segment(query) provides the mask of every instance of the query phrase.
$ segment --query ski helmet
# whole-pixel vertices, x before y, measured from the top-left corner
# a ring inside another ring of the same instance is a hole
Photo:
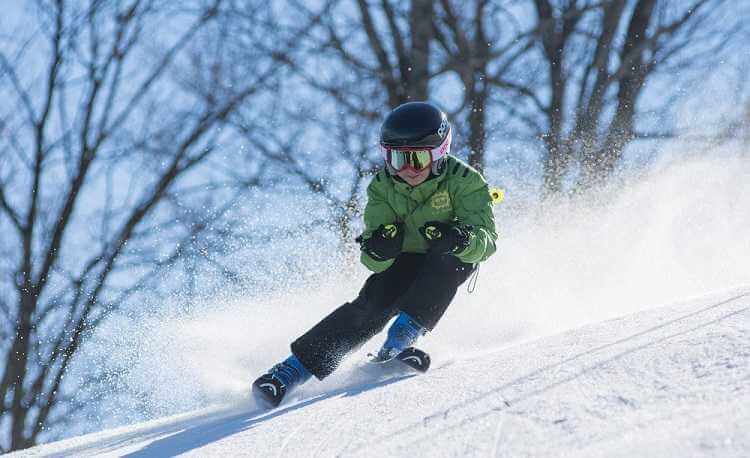
[[[389,171],[395,173],[407,167],[415,169],[423,169],[430,165],[433,174],[438,175],[442,173],[445,158],[450,151],[451,139],[451,127],[446,114],[436,106],[428,102],[408,102],[397,107],[387,115],[381,127],[380,138],[380,147]]]

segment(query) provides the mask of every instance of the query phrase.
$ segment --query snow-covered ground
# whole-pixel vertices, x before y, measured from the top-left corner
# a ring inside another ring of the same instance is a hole
[[[396,374],[380,379],[366,373],[357,358],[324,383],[309,383],[298,395],[273,411],[264,412],[248,401],[242,405],[224,406],[52,443],[19,452],[13,456],[65,455],[164,456],[182,454],[197,456],[675,456],[750,457],[750,288],[739,288],[592,324],[558,334],[473,354],[446,358],[436,352],[432,369],[427,375]]]
[[[498,254],[482,264],[476,291],[468,295],[463,287],[435,331],[419,343],[434,356],[429,374],[376,377],[363,370],[363,352],[375,350],[382,340],[377,337],[325,382],[311,382],[278,409],[263,413],[248,398],[250,381],[289,353],[288,343],[339,304],[354,297],[367,276],[365,269],[309,277],[295,270],[279,277],[292,280],[276,295],[215,301],[190,310],[114,320],[91,346],[123,371],[98,411],[102,430],[149,417],[157,420],[73,438],[19,452],[17,456],[57,455],[72,456],[100,455],[165,456],[185,453],[197,456],[665,456],[750,456],[750,241],[750,163],[746,157],[709,157],[687,159],[653,170],[604,203],[566,203],[525,213],[517,208],[512,193],[497,214],[500,241]],[[326,260],[318,246],[308,254],[311,274]],[[76,419],[71,419],[68,435],[75,435]]]

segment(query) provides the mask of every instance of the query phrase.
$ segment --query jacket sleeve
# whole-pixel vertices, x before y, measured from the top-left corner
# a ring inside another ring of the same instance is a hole
[[[398,218],[386,199],[386,189],[384,189],[383,180],[388,179],[382,175],[381,171],[372,181],[368,187],[367,192],[367,201],[364,213],[365,232],[362,235],[363,239],[369,238],[376,229],[382,224],[389,224],[395,222]],[[376,273],[384,271],[392,265],[394,260],[379,261],[371,257],[362,250],[360,259],[362,263],[370,270]]]
[[[456,256],[464,263],[476,263],[484,261],[496,251],[496,244],[497,236],[492,205],[492,201],[487,183],[478,173],[474,173],[465,179],[465,180],[457,190],[457,194],[454,198],[456,203],[454,209],[457,219],[462,223],[469,224],[473,226],[470,236],[470,245]]]

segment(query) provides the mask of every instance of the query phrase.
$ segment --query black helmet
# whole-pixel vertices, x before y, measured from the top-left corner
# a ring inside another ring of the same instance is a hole
[[[427,102],[409,102],[399,106],[389,113],[382,124],[380,135],[380,145],[387,165],[391,171],[396,172],[389,160],[391,150],[427,149],[431,151],[432,171],[435,175],[440,173],[446,156],[450,151],[451,135],[451,127],[445,113],[434,105]]]

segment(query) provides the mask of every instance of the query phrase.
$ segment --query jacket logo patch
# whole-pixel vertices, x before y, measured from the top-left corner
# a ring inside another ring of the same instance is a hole
[[[430,202],[431,207],[435,210],[442,211],[451,209],[451,202],[449,194],[447,191],[442,191],[434,194],[431,199]]]

